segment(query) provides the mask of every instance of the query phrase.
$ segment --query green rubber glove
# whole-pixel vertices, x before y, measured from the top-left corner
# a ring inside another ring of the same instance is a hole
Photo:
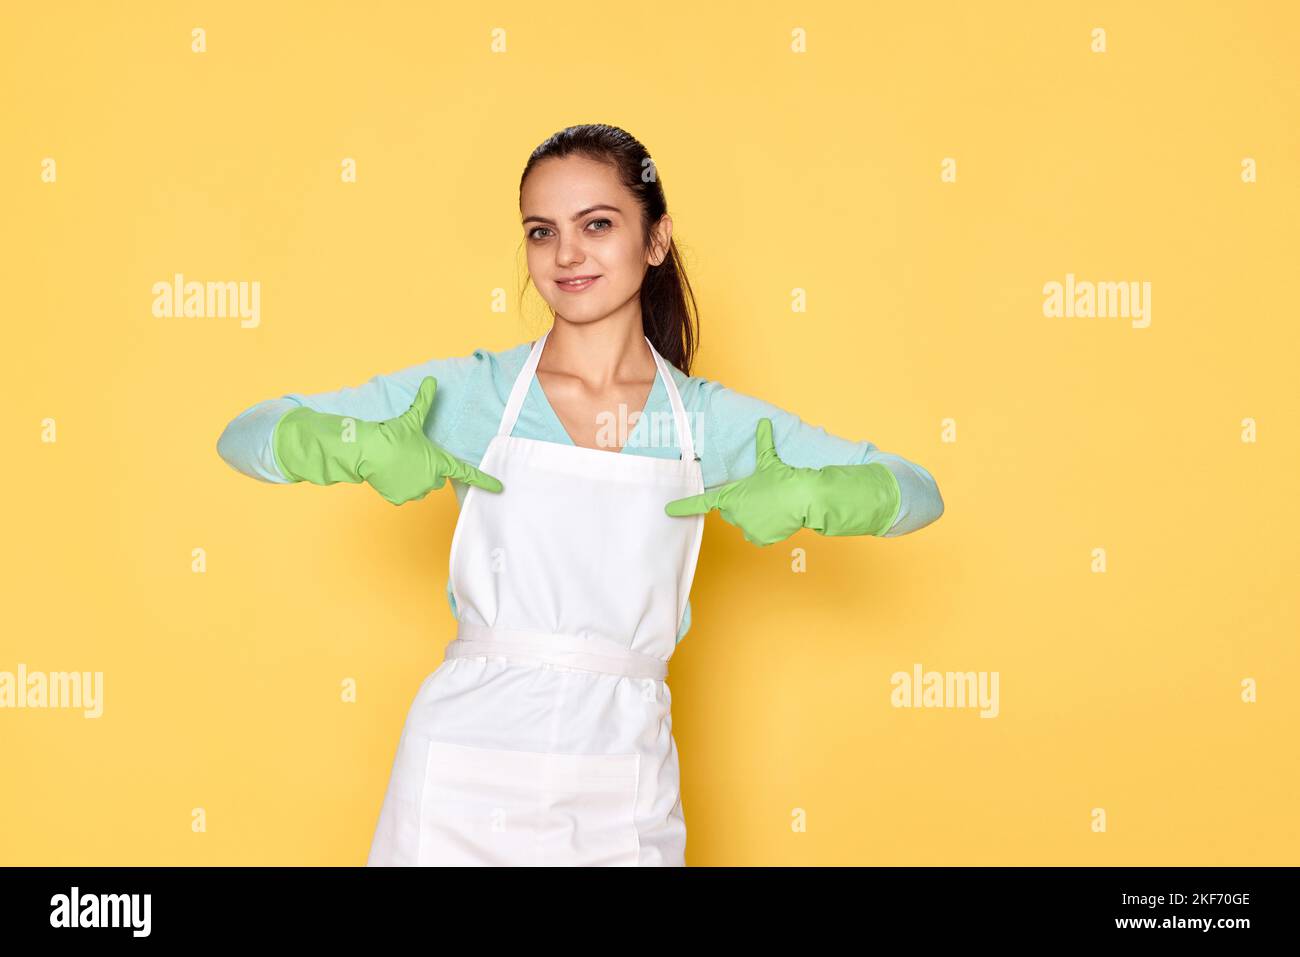
[[[722,519],[741,529],[747,540],[762,547],[786,539],[804,526],[824,535],[883,535],[893,525],[902,502],[896,477],[883,463],[872,463],[844,466],[827,466],[819,469],[790,467],[779,459],[773,444],[771,419],[764,418],[758,422],[756,433],[756,469],[751,475],[706,492],[669,502],[664,508],[669,516],[697,515],[718,507]]]
[[[426,375],[410,407],[399,416],[379,422],[318,412],[304,406],[289,411],[277,422],[272,439],[273,453],[283,474],[293,482],[304,480],[320,485],[367,482],[387,500],[396,505],[423,498],[430,490],[442,488],[447,477],[494,492],[503,490],[500,481],[456,457],[427,437],[423,428],[436,391],[436,378]]]

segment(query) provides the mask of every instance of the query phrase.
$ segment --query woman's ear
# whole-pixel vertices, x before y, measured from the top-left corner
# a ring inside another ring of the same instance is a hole
[[[658,266],[666,259],[671,242],[672,230],[672,222],[669,214],[664,214],[652,229],[651,238],[651,248],[648,258],[649,265]]]

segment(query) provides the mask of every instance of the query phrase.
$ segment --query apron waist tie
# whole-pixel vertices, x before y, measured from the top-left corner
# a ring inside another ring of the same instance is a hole
[[[667,661],[631,650],[605,638],[585,638],[574,635],[508,628],[495,628],[467,622],[458,623],[457,637],[446,646],[445,660],[461,657],[495,655],[623,676],[663,680],[668,674]]]

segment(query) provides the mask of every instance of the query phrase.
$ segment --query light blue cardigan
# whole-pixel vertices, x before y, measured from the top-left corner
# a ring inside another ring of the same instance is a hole
[[[498,427],[509,393],[532,347],[531,341],[497,352],[479,349],[466,356],[435,359],[388,374],[377,375],[362,385],[311,395],[292,393],[252,405],[228,424],[217,442],[218,455],[236,470],[264,482],[288,483],[275,460],[272,445],[273,429],[281,416],[301,404],[318,411],[377,421],[397,416],[409,407],[424,376],[437,378],[436,398],[424,428],[430,439],[477,467]],[[701,377],[687,376],[669,364],[693,430],[706,488],[748,476],[755,468],[755,429],[760,418],[771,418],[776,452],[789,466],[816,467],[883,462],[897,478],[901,495],[899,512],[886,537],[897,537],[934,522],[945,509],[936,482],[926,469],[867,441],[851,441],[805,423],[794,414]],[[628,435],[623,453],[679,458],[667,391],[657,374],[644,413]],[[574,445],[534,376],[512,435]],[[689,629],[691,616],[688,602],[677,638],[679,643]],[[458,501],[462,503],[468,487],[452,481]],[[454,616],[457,612],[449,579],[445,591]]]

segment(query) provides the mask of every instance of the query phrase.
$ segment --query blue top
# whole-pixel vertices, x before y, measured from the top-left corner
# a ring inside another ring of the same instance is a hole
[[[359,386],[314,394],[292,393],[252,405],[228,424],[217,442],[218,455],[236,470],[264,482],[288,483],[273,455],[272,436],[278,419],[296,406],[374,421],[395,417],[408,409],[425,375],[437,378],[437,391],[424,429],[429,438],[462,460],[479,467],[491,438],[496,434],[511,390],[533,345],[531,341],[497,352],[478,348],[466,356],[435,359],[388,374],[379,374]],[[898,480],[902,503],[886,538],[917,530],[940,517],[944,507],[936,482],[926,469],[895,454],[880,451],[870,441],[852,441],[803,422],[795,414],[702,377],[688,376],[667,362],[689,418],[706,488],[743,478],[755,470],[755,432],[759,419],[771,418],[774,447],[782,461],[792,466],[815,468],[876,462],[885,464]],[[667,390],[657,372],[643,415],[633,423],[622,453],[680,458]],[[534,376],[512,434],[520,437],[575,445],[543,392],[538,378]],[[677,641],[689,631],[691,616],[688,601]],[[457,612],[449,578],[445,591],[454,616]],[[469,487],[452,481],[459,504]]]

